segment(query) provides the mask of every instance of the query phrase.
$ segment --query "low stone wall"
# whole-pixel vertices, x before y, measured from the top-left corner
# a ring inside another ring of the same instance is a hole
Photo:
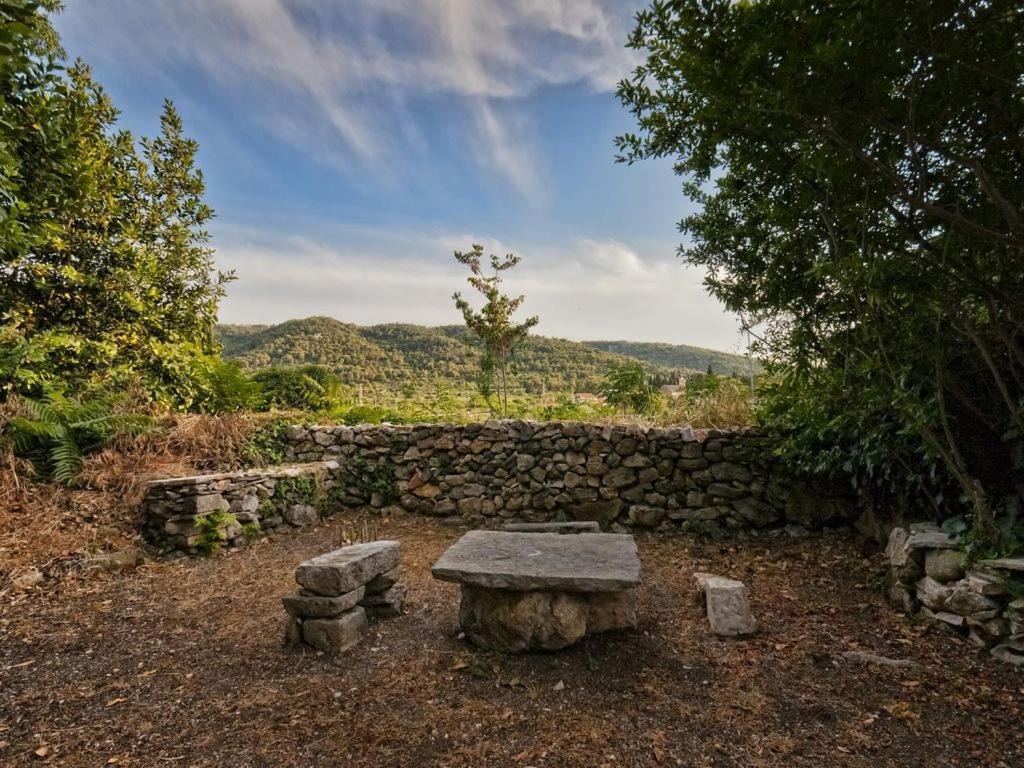
[[[237,544],[268,530],[308,525],[320,519],[327,495],[334,488],[334,474],[338,468],[337,462],[328,461],[265,469],[164,479],[150,482],[142,507],[142,532],[148,541],[169,550],[210,552],[222,545]]]
[[[772,438],[754,429],[693,431],[687,428],[654,429],[561,422],[492,421],[466,425],[362,426],[292,426],[287,433],[289,468],[153,482],[142,511],[147,538],[168,547],[193,550],[210,546],[212,527],[222,531],[217,540],[228,543],[266,528],[306,524],[342,508],[397,506],[409,512],[434,516],[460,516],[475,525],[492,528],[506,522],[597,521],[604,530],[624,532],[636,529],[681,530],[716,536],[743,529],[791,526],[811,527],[852,518],[853,504],[834,488],[806,488],[782,476],[772,456]]]
[[[897,527],[891,532],[885,553],[889,567],[886,582],[887,596],[893,605],[907,614],[920,613],[929,619],[968,637],[973,644],[988,651],[999,660],[1024,667],[1024,567],[1024,557],[985,560],[968,566],[956,542],[934,524],[918,523],[907,529]]]
[[[479,424],[362,427],[292,427],[287,434],[290,458],[299,461],[337,460],[348,475],[345,504],[381,506],[396,503],[409,512],[438,516],[459,515],[477,524],[575,519],[598,521],[603,529],[623,531],[636,527],[669,530],[684,528],[712,534],[744,528],[762,528],[791,522],[810,525],[845,517],[853,507],[833,493],[810,493],[779,476],[771,454],[771,438],[754,429],[695,432],[687,428],[655,429],[562,422],[491,421]]]

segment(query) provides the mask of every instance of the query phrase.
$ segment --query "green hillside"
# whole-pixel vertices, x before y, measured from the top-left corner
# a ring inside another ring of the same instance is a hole
[[[408,324],[390,324],[362,327],[323,317],[312,317],[271,326],[221,325],[216,329],[226,357],[239,360],[245,367],[252,369],[274,365],[320,364],[334,370],[348,384],[394,385],[441,380],[460,386],[472,382],[477,371],[478,356],[463,326],[428,327]],[[519,352],[517,364],[517,383],[529,392],[594,390],[610,367],[632,356],[643,361],[651,373],[667,379],[680,369],[705,370],[709,362],[718,373],[745,370],[744,358],[699,348],[657,344],[634,344],[630,342],[578,342],[532,335]],[[636,355],[601,348],[605,344],[638,347]],[[642,356],[648,348],[663,348],[660,360]]]
[[[715,373],[728,376],[734,372],[744,375],[748,374],[750,364],[745,356],[699,347],[664,343],[621,341],[586,341],[581,344],[607,352],[637,359],[655,366],[673,369],[704,370],[710,365]],[[754,360],[754,373],[761,373],[762,367]]]

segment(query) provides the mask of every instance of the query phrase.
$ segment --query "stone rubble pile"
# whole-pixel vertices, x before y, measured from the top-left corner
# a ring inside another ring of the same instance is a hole
[[[285,624],[285,643],[291,645],[305,644],[331,655],[340,654],[357,644],[368,631],[368,617],[400,616],[406,591],[405,585],[401,583],[400,544],[395,541],[374,541],[344,547],[303,562],[296,569],[295,576],[300,591],[281,600],[287,613]]]
[[[696,582],[698,602],[708,619],[711,630],[718,635],[728,637],[746,636],[754,633],[757,628],[756,622],[751,614],[747,589],[743,582],[702,572],[695,572],[694,577]]]
[[[983,560],[968,567],[957,543],[937,526],[930,523],[915,523],[907,529],[899,527],[892,529],[885,552],[888,565],[885,587],[889,601],[905,613],[913,614],[919,611],[925,616],[967,636],[975,645],[988,650],[995,658],[1019,666],[1024,666],[1024,599],[1018,596],[1024,588],[1024,557]]]

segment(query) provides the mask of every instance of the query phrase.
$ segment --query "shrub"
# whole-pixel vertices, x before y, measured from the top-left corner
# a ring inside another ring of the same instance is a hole
[[[343,403],[345,391],[338,376],[322,366],[309,365],[298,367],[289,367],[277,366],[262,369],[254,373],[252,378],[262,388],[264,407],[294,409],[310,411],[322,411],[337,407]]]

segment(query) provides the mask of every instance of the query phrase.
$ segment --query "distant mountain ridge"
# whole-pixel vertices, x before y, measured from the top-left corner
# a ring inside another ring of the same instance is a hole
[[[348,384],[400,385],[430,380],[443,380],[459,386],[471,383],[477,373],[479,352],[470,343],[464,326],[431,327],[409,324],[358,326],[326,317],[312,317],[271,325],[219,325],[215,330],[226,358],[237,360],[248,369],[277,365],[320,364],[334,371]],[[532,335],[518,352],[516,381],[528,391],[594,391],[609,368],[630,359],[640,360],[651,373],[666,380],[683,370],[705,371],[709,364],[717,374],[746,373],[749,363],[741,356],[691,346],[626,342],[582,342]]]

